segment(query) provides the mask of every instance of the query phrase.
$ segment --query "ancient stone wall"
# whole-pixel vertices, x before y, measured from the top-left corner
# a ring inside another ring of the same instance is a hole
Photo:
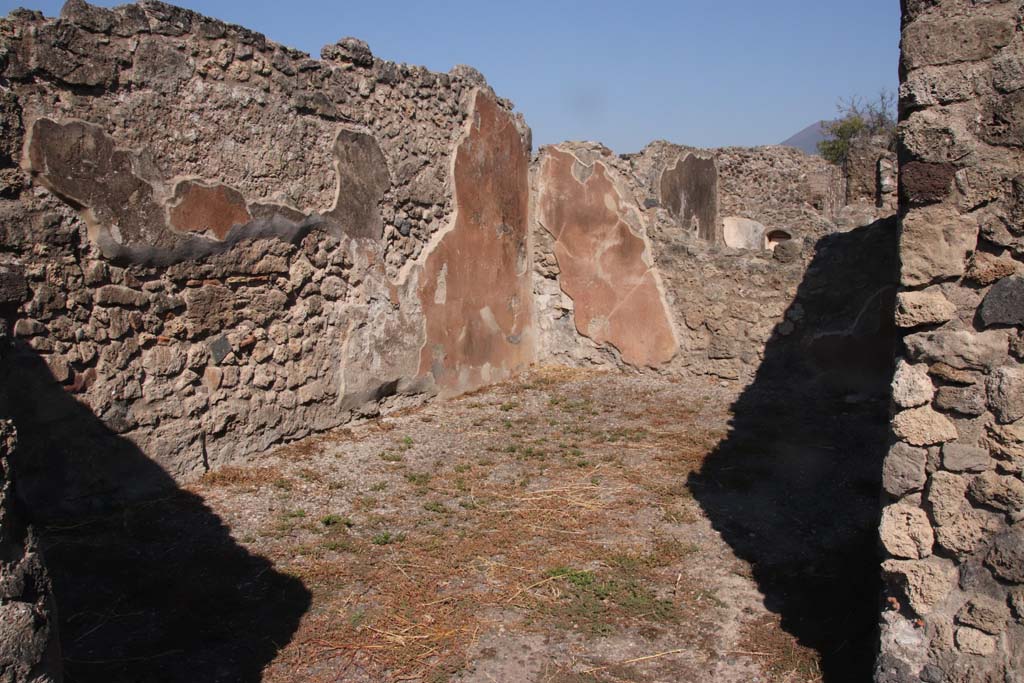
[[[656,141],[637,154],[619,156],[595,143],[568,143],[544,148],[530,164],[531,136],[521,117],[469,67],[442,74],[377,59],[363,42],[345,38],[314,59],[245,29],[151,0],[109,10],[70,0],[57,20],[21,9],[0,22],[0,299],[11,306],[0,333],[15,340],[0,364],[0,416],[13,418],[24,438],[18,450],[5,421],[0,434],[0,610],[21,610],[3,623],[23,625],[19,663],[0,650],[0,665],[47,673],[53,639],[46,581],[29,533],[10,511],[9,463],[17,470],[20,494],[37,515],[90,508],[166,486],[272,446],[432,396],[451,396],[502,380],[535,361],[695,375],[747,384],[765,369],[765,348],[776,348],[771,371],[827,384],[857,402],[890,367],[893,319],[910,332],[895,383],[895,445],[884,472],[888,506],[881,522],[894,608],[885,615],[879,680],[956,680],[1021,668],[1021,456],[1024,385],[1020,266],[1024,192],[1020,93],[1024,91],[1020,3],[993,3],[969,10],[964,0],[906,4],[901,170],[903,289],[894,313],[892,169],[870,149],[848,179],[821,159],[784,147],[702,150]],[[68,447],[69,411],[84,409],[98,419]]]
[[[538,255],[538,296],[542,309],[560,312],[556,317],[542,316],[539,325],[551,353],[599,354],[601,349],[616,351],[614,359],[635,367],[657,368],[671,361],[680,347],[640,210],[621,175],[611,167],[607,150],[568,146],[545,148],[539,159],[535,182],[537,189],[535,197]]]
[[[1,420],[0,425],[0,680],[46,683],[62,680],[59,642],[57,636],[57,620],[50,582],[34,532],[19,512],[10,467],[10,460],[17,443],[16,431],[10,420]]]
[[[2,148],[0,152],[0,258],[26,272],[31,299],[17,311],[15,356],[4,365],[5,399],[21,429],[44,435],[16,458],[23,495],[39,509],[78,508],[147,490],[146,477],[129,471],[103,444],[117,436],[129,440],[179,481],[222,463],[413,399],[465,391],[506,377],[534,359],[527,175],[531,137],[524,124],[472,69],[458,66],[446,75],[377,59],[358,39],[325,46],[318,61],[248,30],[154,1],[107,10],[71,0],[56,20],[23,9],[0,21]],[[95,435],[95,450],[71,453],[62,447],[60,410],[39,398],[50,383],[60,384],[98,417],[109,433]]]
[[[853,332],[856,320],[879,320],[864,312],[884,307],[878,286],[841,302],[810,328],[794,298],[812,260],[846,274],[851,282],[867,275],[875,283],[883,260],[866,268],[848,259],[823,238],[835,232],[870,224],[885,216],[884,209],[860,216],[861,223],[841,227],[836,221],[842,204],[842,184],[836,169],[819,158],[783,147],[701,150],[656,141],[639,154],[618,156],[598,144],[568,143],[541,149],[533,171],[535,267],[538,322],[540,360],[707,375],[721,380],[750,382],[762,362],[765,347],[773,336],[790,337],[795,346],[804,346],[809,357],[831,336],[864,335],[864,330]]]
[[[677,224],[692,231],[693,216],[707,216],[709,222],[740,218],[755,221],[764,226],[765,233],[780,230],[796,234],[808,231],[826,232],[833,228],[828,225],[844,205],[845,184],[839,169],[816,156],[810,156],[792,148],[775,146],[747,148],[698,149],[656,140],[638,154],[627,155],[632,172],[640,186],[645,189],[648,203],[658,202],[675,220]],[[702,218],[699,234],[706,242],[724,242],[722,227],[706,227]]]
[[[896,155],[885,146],[885,140],[881,138],[872,138],[865,140],[856,140],[851,145],[843,171],[845,179],[846,205],[861,202],[871,203],[895,211],[897,202]]]
[[[1024,2],[904,1],[903,10],[899,139],[901,280],[895,319],[906,335],[893,384],[893,444],[883,469],[885,503],[879,528],[886,556],[883,569],[888,584],[876,678],[880,682],[1020,681],[1024,667],[1024,443],[1024,339],[1024,279],[1021,274],[1024,237]]]
[[[31,294],[15,325],[18,360],[8,364],[8,386],[30,400],[11,402],[15,417],[50,437],[23,450],[22,489],[27,499],[73,507],[145,491],[148,482],[103,453],[104,435],[97,434],[95,453],[70,453],[61,447],[59,410],[41,399],[41,384],[59,383],[96,414],[111,434],[128,440],[181,481],[227,461],[412,400],[460,393],[504,378],[535,360],[707,375],[724,380],[751,381],[772,335],[793,336],[812,353],[818,339],[852,329],[874,299],[847,301],[828,329],[810,329],[793,301],[809,262],[830,263],[817,249],[825,235],[870,224],[883,215],[872,208],[842,220],[843,178],[823,160],[786,148],[700,150],[657,141],[638,154],[617,156],[601,146],[569,143],[544,149],[529,166],[530,132],[474,70],[462,66],[445,75],[380,60],[355,38],[326,47],[317,61],[257,34],[154,1],[106,10],[70,0],[57,20],[21,10],[0,23],[0,51],[5,79],[0,216],[6,259],[28,272]]]
[[[17,430],[9,419],[0,419],[0,681],[49,683],[62,680],[60,651],[57,630],[57,615],[53,599],[51,582],[40,552],[34,530],[26,521],[15,493],[14,478],[10,462],[17,446]],[[0,362],[9,354],[11,343],[9,320],[16,307],[24,301],[28,291],[23,273],[15,268],[0,265]]]

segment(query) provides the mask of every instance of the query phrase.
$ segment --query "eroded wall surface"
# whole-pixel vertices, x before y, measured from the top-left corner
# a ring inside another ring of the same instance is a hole
[[[851,144],[844,167],[846,203],[869,202],[895,211],[897,202],[896,155],[886,147],[887,140],[881,137],[855,141]]]
[[[639,153],[619,156],[596,143],[566,143],[542,149],[533,166],[535,276],[539,357],[542,361],[703,375],[723,381],[751,382],[764,359],[764,350],[772,338],[801,349],[822,374],[833,371],[824,348],[851,340],[890,339],[891,321],[880,326],[878,311],[890,311],[894,287],[884,258],[857,263],[887,229],[885,210],[870,205],[845,217],[838,171],[821,159],[786,148],[700,150],[656,141]],[[804,303],[796,300],[810,264],[833,271],[840,295],[827,311],[819,311],[822,294],[805,287]],[[829,241],[828,235],[873,225],[869,237]],[[769,235],[784,234],[784,246],[769,244]]]
[[[900,145],[901,278],[895,318],[906,335],[893,386],[893,444],[883,467],[885,502],[880,526],[887,591],[876,681],[1017,681],[1024,670],[1024,369],[1022,259],[1024,247],[1024,6],[1021,2],[969,3],[960,0],[916,1],[903,2]]]
[[[377,59],[362,41],[344,38],[313,59],[246,29],[153,1],[108,10],[71,0],[56,20],[21,9],[0,22],[1,90],[0,221],[3,261],[27,273],[29,299],[15,312],[13,357],[4,364],[4,406],[31,435],[16,459],[22,494],[40,512],[87,508],[158,485],[108,443],[131,443],[179,481],[229,461],[409,401],[464,391],[507,376],[533,359],[527,180],[530,131],[474,70],[460,66],[445,75]],[[43,400],[58,385],[98,417],[103,429],[67,443],[60,403]]]
[[[714,162],[702,164],[704,180],[701,184],[691,180],[681,184],[698,186],[717,185],[717,194],[697,204],[692,204],[700,193],[690,193],[690,210],[698,214],[715,215],[718,222],[730,216],[756,221],[765,226],[767,231],[784,230],[799,233],[806,231],[829,232],[845,203],[845,184],[840,170],[820,157],[807,155],[792,148],[777,146],[742,148],[697,149],[656,140],[637,154],[627,155],[639,184],[648,190],[648,203],[656,202],[683,228],[692,228],[693,222],[679,219],[675,193],[664,193],[665,188],[681,182],[678,178],[682,168],[681,161],[689,157]],[[704,241],[721,242],[721,226],[705,230]],[[709,177],[713,165],[716,177]]]
[[[454,167],[456,211],[451,229],[437,236],[428,251],[420,281],[419,294],[426,322],[426,339],[420,355],[419,374],[432,376],[445,395],[461,393],[505,379],[534,361],[533,314],[528,214],[529,206],[528,168],[529,150],[512,117],[491,98],[477,93],[467,130],[455,154]]]
[[[1021,670],[1021,457],[1024,438],[1022,312],[1022,48],[1020,3],[906,2],[902,139],[902,292],[893,314],[891,173],[866,161],[853,185],[823,160],[786,148],[700,150],[656,141],[637,154],[619,156],[595,143],[569,143],[543,149],[531,166],[529,129],[471,68],[441,74],[377,59],[360,40],[344,39],[311,58],[253,32],[155,1],[106,10],[70,0],[57,20],[20,9],[0,23],[0,293],[20,288],[11,323],[14,347],[0,367],[0,415],[12,415],[26,438],[13,456],[22,495],[37,514],[90,508],[161,485],[116,443],[132,446],[179,481],[272,446],[425,397],[456,394],[504,379],[535,361],[707,376],[721,382],[753,382],[773,347],[776,372],[836,386],[856,400],[866,378],[887,372],[893,319],[910,332],[895,384],[897,442],[886,465],[887,509],[881,526],[894,602],[886,616],[879,680],[964,680]],[[56,388],[98,417],[94,431],[66,438],[68,402],[48,400]],[[29,633],[44,658],[50,633]]]
[[[613,346],[624,363],[637,367],[659,367],[674,358],[679,345],[637,206],[615,181],[615,172],[586,148],[574,151],[551,147],[542,152],[537,179],[537,222],[553,241],[550,247],[560,290],[573,301],[573,321],[577,332],[598,345],[607,344]]]
[[[689,230],[700,239],[716,243],[720,238],[719,215],[718,168],[714,157],[687,152],[679,155],[673,164],[662,169],[659,182],[659,200],[677,220],[684,230]]]

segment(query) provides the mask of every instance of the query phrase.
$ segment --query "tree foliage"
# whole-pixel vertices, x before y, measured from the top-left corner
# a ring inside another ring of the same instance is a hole
[[[822,126],[829,137],[818,143],[819,153],[827,160],[838,165],[846,164],[852,144],[858,141],[877,138],[880,145],[892,149],[895,143],[896,127],[895,109],[896,99],[892,91],[882,90],[874,101],[866,101],[857,96],[840,101],[837,107],[840,117]]]

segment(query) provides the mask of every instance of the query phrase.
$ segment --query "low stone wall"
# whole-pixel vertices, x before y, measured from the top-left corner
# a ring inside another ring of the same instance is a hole
[[[843,169],[846,180],[846,204],[865,202],[894,211],[897,207],[897,175],[895,154],[885,146],[885,140],[881,138],[872,138],[865,140],[857,140],[852,143]]]
[[[1022,327],[1024,323],[1024,285],[1020,260],[1024,252],[1024,4],[1017,2],[977,3],[941,0],[903,3],[900,145],[901,278],[895,318],[906,334],[893,385],[893,444],[884,468],[885,503],[880,532],[886,556],[883,568],[888,584],[876,681],[1020,681],[1024,667],[1024,386]]]

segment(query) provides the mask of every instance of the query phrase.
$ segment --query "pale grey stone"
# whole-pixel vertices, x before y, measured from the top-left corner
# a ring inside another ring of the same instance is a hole
[[[957,573],[955,567],[951,562],[933,556],[923,560],[888,560],[882,564],[883,574],[900,586],[914,612],[923,616],[928,614],[949,595],[955,586]]]
[[[927,479],[926,470],[927,450],[913,447],[903,442],[897,442],[890,450],[883,463],[883,488],[892,496],[898,498],[915,491],[921,491]]]
[[[920,559],[931,555],[934,539],[933,532],[926,513],[919,508],[901,504],[887,506],[883,511],[880,526],[880,535],[884,548],[894,557],[904,559]]]
[[[899,413],[893,418],[893,431],[902,440],[914,446],[926,446],[956,439],[958,435],[955,425],[947,418],[928,406],[924,406],[906,410]]]
[[[956,643],[961,652],[972,655],[989,656],[995,653],[996,647],[996,639],[980,630],[968,627],[959,627],[956,632]]]
[[[976,247],[978,226],[972,219],[962,216],[954,209],[945,205],[934,205],[911,212],[902,220],[900,233],[901,283],[905,286],[920,286],[945,279],[959,277],[964,274],[969,253]]]
[[[986,387],[989,407],[1000,423],[1007,424],[1024,418],[1024,371],[1018,367],[1004,366],[995,369],[986,382]]]
[[[924,325],[943,323],[952,319],[957,311],[956,305],[951,302],[937,289],[902,292],[897,295],[895,319],[898,326],[905,328],[911,328]]]
[[[982,472],[994,468],[994,461],[986,449],[952,442],[942,445],[942,464],[945,469],[954,472]]]
[[[957,369],[986,370],[1000,363],[1007,356],[1009,342],[1007,334],[1001,331],[991,330],[978,333],[966,330],[938,331],[913,334],[905,338],[909,358],[916,361],[931,363],[942,363]]]
[[[903,408],[911,408],[923,405],[931,401],[935,391],[934,386],[928,374],[928,366],[923,364],[913,365],[901,359],[897,364],[892,384],[892,393],[893,399],[897,405]]]

